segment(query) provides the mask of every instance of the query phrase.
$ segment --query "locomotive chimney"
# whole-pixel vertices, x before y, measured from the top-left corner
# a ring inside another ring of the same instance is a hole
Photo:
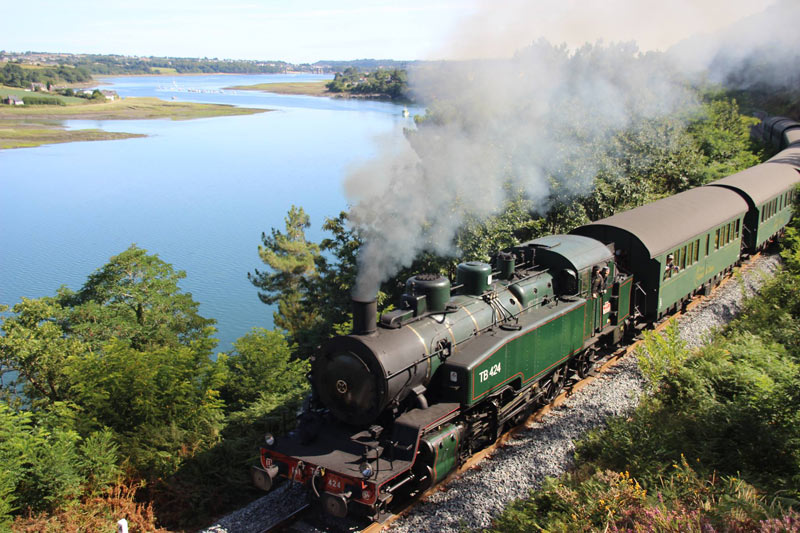
[[[353,329],[352,333],[356,335],[367,335],[375,332],[377,328],[377,300],[375,299],[368,301],[360,301],[352,298],[353,322]]]

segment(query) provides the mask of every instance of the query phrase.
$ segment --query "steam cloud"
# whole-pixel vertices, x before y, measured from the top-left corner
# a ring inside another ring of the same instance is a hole
[[[605,150],[615,134],[638,121],[664,116],[694,104],[691,96],[662,53],[642,53],[633,43],[585,45],[573,51],[541,40],[521,50],[510,59],[445,62],[410,72],[412,88],[419,100],[431,106],[444,121],[423,124],[406,143],[385,146],[379,158],[350,173],[344,185],[351,204],[350,220],[365,240],[359,254],[359,276],[352,296],[365,301],[375,297],[381,282],[409,264],[423,251],[445,254],[454,254],[454,238],[467,216],[481,218],[496,214],[509,198],[509,192],[523,191],[536,207],[546,208],[550,195],[550,177],[559,177],[561,195],[589,191],[597,171],[597,152]],[[720,57],[718,49],[706,57]]]

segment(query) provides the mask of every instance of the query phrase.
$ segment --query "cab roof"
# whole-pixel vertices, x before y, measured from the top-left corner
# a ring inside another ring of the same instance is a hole
[[[592,238],[579,235],[572,235],[560,234],[543,237],[523,243],[518,247],[532,247],[537,249],[537,257],[541,257],[540,251],[561,255],[577,273],[590,267],[613,259],[613,254],[609,248],[601,242]]]

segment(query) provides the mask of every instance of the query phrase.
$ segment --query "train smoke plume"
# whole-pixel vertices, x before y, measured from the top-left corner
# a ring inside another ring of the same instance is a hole
[[[512,192],[522,191],[542,212],[551,200],[551,184],[557,180],[559,197],[589,192],[598,168],[598,156],[608,150],[615,134],[642,120],[661,117],[695,104],[692,96],[663,53],[641,53],[634,43],[594,44],[571,49],[541,40],[516,52],[510,59],[463,60],[430,64],[409,73],[414,94],[434,111],[433,119],[424,122],[403,145],[386,146],[380,157],[350,173],[344,185],[351,205],[350,221],[360,232],[364,242],[359,254],[359,275],[353,295],[359,299],[371,299],[377,293],[380,283],[411,263],[423,250],[443,254],[454,254],[454,238],[467,217],[485,218],[501,210]]]

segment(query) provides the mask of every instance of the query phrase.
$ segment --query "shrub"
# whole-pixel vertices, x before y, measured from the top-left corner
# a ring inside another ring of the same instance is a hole
[[[41,96],[24,96],[23,101],[25,105],[55,105],[66,106],[65,102],[61,99]]]

